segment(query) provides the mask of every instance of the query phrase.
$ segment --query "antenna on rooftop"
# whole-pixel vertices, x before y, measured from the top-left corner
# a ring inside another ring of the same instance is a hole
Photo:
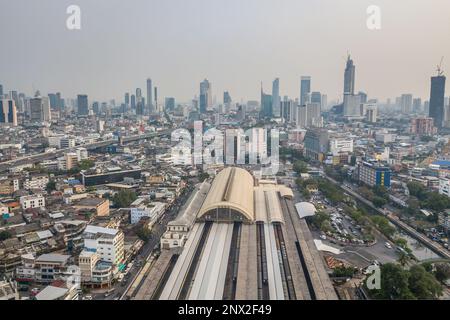
[[[442,76],[444,72],[442,69],[442,65],[444,57],[443,55],[438,66],[437,67],[437,72],[438,76]]]

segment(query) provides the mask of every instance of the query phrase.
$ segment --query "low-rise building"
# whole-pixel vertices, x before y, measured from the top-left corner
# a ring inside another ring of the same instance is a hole
[[[439,194],[442,194],[448,196],[446,197],[450,197],[450,179],[446,178],[440,178],[439,181]]]
[[[85,250],[97,253],[102,261],[113,263],[112,264],[117,267],[123,261],[124,257],[124,235],[122,231],[116,229],[106,228],[90,225],[88,225],[83,233],[84,245]]]
[[[40,282],[48,283],[52,282],[56,280],[65,280],[68,275],[67,270],[68,264],[70,257],[69,255],[55,254],[44,254],[35,259],[35,281]]]
[[[96,287],[110,286],[112,280],[113,272],[113,266],[111,262],[102,261],[99,255],[95,252],[84,250],[80,253],[78,261],[81,274],[81,280],[84,285],[88,285]]]
[[[46,287],[35,296],[35,300],[79,300],[79,286],[75,284],[76,285],[70,285],[67,284],[59,286],[50,285]]]
[[[97,216],[103,217],[104,216],[109,216],[110,212],[109,207],[109,201],[108,199],[100,198],[85,198],[73,204],[74,208],[80,211],[89,211],[93,212]]]
[[[3,300],[19,300],[19,295],[17,287],[17,283],[14,281],[0,281],[0,301]]]
[[[166,204],[161,202],[153,202],[146,198],[137,198],[131,205],[130,216],[131,223],[134,224],[138,223],[143,217],[148,217],[150,220],[148,227],[151,227],[159,218],[163,214],[165,210]]]
[[[34,208],[45,208],[45,197],[42,195],[36,194],[38,195],[34,195],[24,196],[20,197],[20,202],[22,209],[27,210],[25,209]]]
[[[36,174],[38,175],[33,175],[23,181],[23,188],[27,190],[36,189],[44,190],[49,182],[49,176],[46,174]]]

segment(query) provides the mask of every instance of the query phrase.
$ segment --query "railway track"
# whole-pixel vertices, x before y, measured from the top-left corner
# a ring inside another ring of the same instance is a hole
[[[278,254],[280,263],[280,267],[282,278],[283,284],[284,296],[290,300],[296,300],[296,296],[292,277],[291,270],[289,264],[285,242],[282,230],[282,227],[280,223],[274,223],[273,225],[276,241]]]
[[[257,268],[258,278],[257,276],[258,282],[258,300],[269,300],[270,298],[268,279],[267,259],[266,252],[266,246],[264,228],[264,223],[257,222],[256,226],[257,230]]]
[[[223,295],[223,300],[235,300],[239,262],[241,237],[242,223],[236,222],[234,224],[232,237],[231,241],[229,257],[228,261],[227,270]]]
[[[194,255],[185,278],[178,297],[179,300],[186,300],[189,294],[191,287],[193,283],[195,273],[197,268],[207,240],[209,234],[212,227],[212,222],[206,222],[199,241]]]
[[[295,236],[296,240],[295,243],[297,250],[297,251],[301,264],[304,274],[309,293],[312,300],[316,300],[317,298],[312,281],[311,277],[309,273],[308,268],[304,259],[297,232],[295,230]],[[288,214],[289,220],[291,221],[285,223],[290,223],[294,226],[293,218],[292,214],[297,214],[292,212],[291,208],[288,203],[288,199],[282,199],[282,205]]]

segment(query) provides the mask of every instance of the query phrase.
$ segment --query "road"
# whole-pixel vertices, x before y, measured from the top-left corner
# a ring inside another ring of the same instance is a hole
[[[393,213],[388,211],[386,212],[381,209],[374,206],[372,202],[363,197],[351,188],[348,187],[339,183],[335,180],[328,176],[324,174],[324,177],[335,184],[341,187],[346,192],[365,204],[382,215],[389,219],[389,221],[407,233],[427,247],[440,256],[444,258],[450,258],[450,254],[447,249],[429,239],[424,235],[420,233],[405,223],[399,220],[399,218],[392,214]]]
[[[129,272],[129,276],[127,276],[127,280],[123,283],[116,285],[116,291],[114,295],[106,298],[103,296],[104,300],[114,299],[118,297],[121,299],[127,299],[127,296],[138,291],[145,279],[145,277],[140,281],[139,285],[135,288],[134,292],[129,292],[132,285],[135,280],[144,267],[146,262],[150,257],[154,251],[155,247],[159,246],[160,238],[165,231],[168,223],[169,222],[175,219],[179,212],[180,208],[189,197],[193,189],[192,185],[188,185],[184,191],[166,211],[159,222],[152,229],[152,237],[143,247],[138,255],[134,259],[135,263],[139,261],[141,265],[134,263],[132,268]]]

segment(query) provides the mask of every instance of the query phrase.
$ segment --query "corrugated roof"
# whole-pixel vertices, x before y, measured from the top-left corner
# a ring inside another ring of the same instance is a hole
[[[210,210],[223,207],[233,209],[244,215],[249,221],[254,221],[253,196],[254,181],[252,175],[247,171],[243,169],[234,167],[229,167],[224,169],[216,176],[206,199],[199,213],[199,218],[201,216]]]

